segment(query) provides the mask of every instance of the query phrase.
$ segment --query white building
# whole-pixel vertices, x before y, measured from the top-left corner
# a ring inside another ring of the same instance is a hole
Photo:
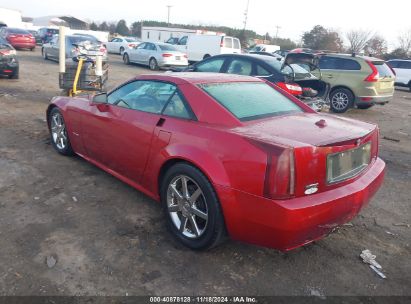
[[[205,30],[186,29],[180,28],[158,27],[147,27],[143,26],[142,29],[141,38],[143,41],[154,42],[164,42],[171,38],[180,38],[184,36],[198,35],[202,34],[213,35],[223,35],[223,33],[212,32]]]
[[[5,26],[11,27],[24,28],[22,20],[22,15],[20,11],[11,9],[4,8],[0,8],[0,25]]]

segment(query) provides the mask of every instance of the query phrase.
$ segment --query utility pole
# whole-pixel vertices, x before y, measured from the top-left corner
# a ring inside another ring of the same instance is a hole
[[[168,13],[167,24],[168,22],[168,28],[170,25],[170,13],[172,6],[171,5],[167,5]]]
[[[247,24],[248,14],[249,8],[249,4],[250,0],[247,0],[247,4],[246,9],[244,13],[244,19],[243,26],[244,24],[243,31],[245,32]]]
[[[279,25],[275,26],[276,28],[276,33],[275,38],[278,38],[279,29],[281,29],[281,26],[277,26]]]

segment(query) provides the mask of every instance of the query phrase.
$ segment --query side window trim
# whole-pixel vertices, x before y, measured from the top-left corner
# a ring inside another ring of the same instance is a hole
[[[187,120],[198,121],[198,120],[191,107],[188,102],[187,102],[185,97],[178,87],[177,85],[173,84],[176,88],[175,92],[172,94],[165,104],[160,114],[160,115],[173,118]],[[173,116],[165,114],[164,113],[165,110],[171,101],[172,99],[177,93],[179,97],[183,103],[188,112],[190,116],[190,118],[179,117],[177,116]]]

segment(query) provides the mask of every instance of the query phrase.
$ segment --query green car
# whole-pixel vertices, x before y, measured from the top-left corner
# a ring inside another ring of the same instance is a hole
[[[330,110],[336,113],[342,113],[355,106],[361,109],[365,109],[369,108],[375,104],[384,104],[389,102],[393,96],[395,75],[389,66],[383,60],[371,57],[355,55],[339,54],[325,54],[320,57],[319,65],[322,75],[322,79],[331,85],[331,89],[329,94]]]

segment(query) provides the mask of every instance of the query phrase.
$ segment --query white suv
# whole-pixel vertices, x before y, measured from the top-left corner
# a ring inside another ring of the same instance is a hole
[[[411,90],[411,60],[404,60],[396,59],[394,60],[390,60],[387,62],[390,67],[394,70],[396,74],[396,78],[395,83],[396,86],[407,87]]]

